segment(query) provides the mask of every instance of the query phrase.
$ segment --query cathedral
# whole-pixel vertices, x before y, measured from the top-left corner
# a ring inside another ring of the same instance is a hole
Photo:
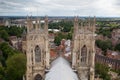
[[[34,24],[32,19],[29,17],[27,17],[27,30],[23,37],[22,45],[23,51],[26,54],[27,62],[26,66],[27,68],[25,76],[25,80],[54,80],[58,79],[56,78],[58,73],[65,74],[65,71],[67,75],[62,75],[66,77],[67,78],[59,78],[58,80],[62,80],[67,79],[72,80],[94,80],[94,66],[95,48],[95,17],[92,21],[90,18],[87,20],[79,20],[78,17],[75,17],[74,20],[74,28],[72,44],[71,59],[72,63],[70,64],[68,63],[66,59],[61,58],[61,56],[56,59],[52,62],[49,60],[51,60],[50,57],[49,43],[48,32],[48,19],[46,16],[44,20],[45,21],[43,25],[41,25],[41,23],[40,18],[34,19]],[[62,66],[65,66],[69,68],[70,73],[65,70],[65,67]],[[72,74],[76,77],[69,79],[67,77],[73,76],[68,74]],[[56,76],[54,76],[52,75],[52,71],[53,71]],[[56,64],[58,66],[57,70],[55,67]],[[63,67],[63,68],[60,68],[60,66]],[[76,75],[74,74],[75,72],[76,74]],[[59,70],[61,69],[61,71]],[[76,78],[78,77],[78,79]],[[65,65],[66,64],[68,65]],[[58,75],[59,76],[60,74]],[[47,76],[48,75],[50,76]],[[76,76],[77,74],[77,77]],[[52,76],[54,77],[51,77]]]

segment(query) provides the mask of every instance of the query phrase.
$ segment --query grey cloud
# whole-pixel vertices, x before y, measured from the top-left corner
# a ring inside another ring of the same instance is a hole
[[[61,15],[67,16],[74,15],[76,14],[81,16],[84,15],[89,15],[104,16],[108,15],[106,16],[116,16],[116,15],[118,16],[120,12],[119,13],[120,4],[119,0],[101,0],[97,1],[99,0],[2,0],[4,1],[0,1],[0,15],[11,15],[12,13],[16,15],[26,15],[31,12],[32,12],[33,15],[36,15],[38,10],[38,15],[47,15],[45,14],[52,16],[50,15],[55,16],[53,15],[59,16],[63,16]],[[109,6],[113,8],[111,9],[107,9],[106,5],[108,4],[109,5],[107,2],[104,6],[106,7],[101,7],[103,6],[102,1],[104,2],[105,1],[109,1],[110,5],[111,3],[112,5]],[[116,3],[114,4],[112,4],[113,1]],[[36,9],[37,11],[33,10]],[[114,14],[113,12],[114,10]],[[27,10],[28,9],[30,10]]]

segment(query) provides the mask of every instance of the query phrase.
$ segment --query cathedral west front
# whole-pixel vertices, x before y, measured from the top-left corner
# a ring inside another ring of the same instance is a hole
[[[52,64],[50,57],[49,41],[48,34],[48,18],[46,17],[45,16],[44,23],[42,26],[41,23],[40,18],[34,19],[34,23],[33,24],[33,20],[31,17],[27,17],[27,29],[22,41],[23,45],[23,52],[26,54],[27,62],[26,66],[27,68],[25,76],[25,80],[55,80],[50,77],[45,78],[46,76],[44,75],[49,74],[51,74],[52,71],[56,71],[53,73],[57,74],[56,70],[52,70],[51,71],[52,67],[56,67],[50,64]],[[75,70],[78,78],[78,80],[94,80],[94,66],[95,48],[95,18],[91,20],[90,18],[86,20],[81,20],[77,17],[75,17],[73,21],[74,23],[74,28],[72,42],[71,59],[72,63],[71,64],[67,63],[63,58],[56,59],[52,62],[55,64],[55,63],[57,64],[60,63],[58,69],[59,71],[60,66],[67,66],[63,64],[68,64],[69,64],[70,68],[71,68],[71,72]],[[75,79],[70,78],[72,79],[70,80],[77,80],[77,78]],[[64,67],[60,69],[62,70],[64,68],[65,70],[65,67]],[[61,80],[65,79],[63,78],[59,79]],[[68,72],[68,78],[69,76],[70,72],[69,74]],[[63,62],[60,61],[59,60],[62,60]],[[64,63],[64,60],[66,62]],[[62,73],[62,72],[63,71],[59,72]],[[52,68],[55,69],[57,68]],[[58,63],[57,62],[58,59]],[[55,77],[57,76],[53,76]],[[66,79],[68,79],[67,77]]]

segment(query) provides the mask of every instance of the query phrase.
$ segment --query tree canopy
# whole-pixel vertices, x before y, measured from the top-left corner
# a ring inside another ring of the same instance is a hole
[[[0,59],[0,80],[22,80],[22,76],[25,74],[26,66],[26,59],[25,54],[22,53],[12,48],[8,43],[4,42],[0,44],[0,52],[1,50]]]
[[[115,46],[115,50],[120,51],[120,43]]]
[[[111,80],[110,77],[109,73],[108,75],[109,67],[108,66],[98,63],[96,63],[95,66],[95,74],[98,75],[100,75],[98,76],[104,80]]]
[[[73,26],[73,22],[71,21],[65,21],[63,20],[59,22],[55,22],[49,23],[49,29],[59,29],[63,32],[70,32],[70,31]]]
[[[0,26],[0,38],[5,39],[3,40],[8,40],[9,36],[15,36],[20,37],[23,32],[23,29],[24,31],[25,27],[18,27],[14,26],[8,27],[4,26]]]
[[[108,49],[112,50],[112,42],[109,40],[96,40],[96,42],[95,42],[98,47],[101,48],[105,53],[107,50]]]
[[[7,76],[9,80],[22,80],[23,74],[25,74],[26,68],[26,58],[24,54],[17,54],[13,55],[13,56],[8,58],[6,64],[7,62]]]

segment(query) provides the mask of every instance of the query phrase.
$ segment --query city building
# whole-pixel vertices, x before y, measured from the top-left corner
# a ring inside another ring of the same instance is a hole
[[[114,29],[111,34],[112,34],[112,43],[115,47],[115,45],[120,43],[120,29]]]
[[[17,36],[10,36],[9,38],[9,42],[12,46],[14,48],[21,51],[22,49],[22,38],[17,38]]]

